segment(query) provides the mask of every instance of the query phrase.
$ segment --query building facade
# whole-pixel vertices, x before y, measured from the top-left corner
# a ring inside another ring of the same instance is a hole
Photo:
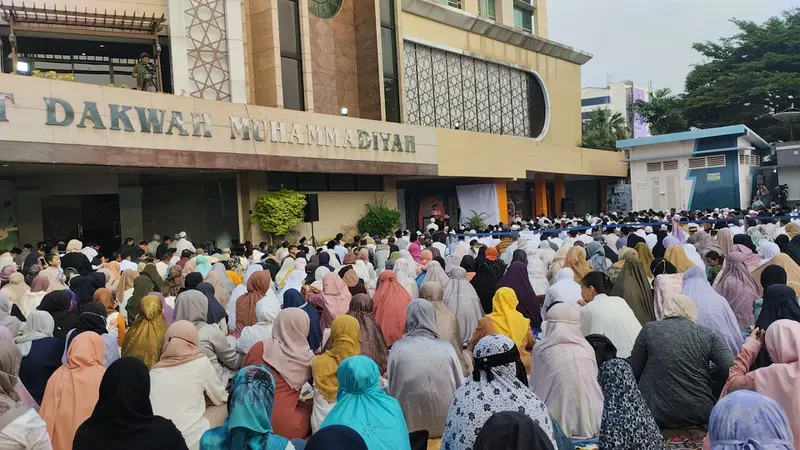
[[[638,100],[649,101],[649,89],[635,85],[632,81],[623,81],[611,84],[606,87],[586,87],[581,90],[581,117],[584,122],[588,120],[590,112],[599,109],[609,110],[612,114],[619,113],[624,117],[633,138],[637,138],[650,136],[648,124],[641,119],[632,109],[632,105]]]
[[[762,157],[769,152],[771,146],[745,125],[730,126],[617,141],[617,148],[627,151],[631,177],[633,209],[664,211],[674,208],[678,210],[702,210],[726,207],[731,208],[749,208],[754,195]]]
[[[606,183],[627,175],[627,166],[619,153],[580,148],[580,68],[592,55],[547,39],[545,0],[450,0],[442,3],[425,0],[191,0],[51,0],[35,6],[0,4],[0,35],[3,69],[0,79],[0,182],[14,217],[6,229],[24,243],[75,236],[107,242],[186,230],[192,240],[263,240],[266,234],[249,219],[258,197],[282,188],[318,194],[320,217],[313,230],[318,238],[354,233],[366,204],[381,196],[404,213],[404,226],[413,228],[437,210],[462,219],[458,186],[483,186],[496,194],[498,217],[504,221],[516,214],[561,213],[568,193],[587,197],[574,203],[602,209]],[[143,53],[149,53],[160,93],[129,89],[138,82],[130,74]],[[302,224],[293,232],[310,237],[310,224]]]

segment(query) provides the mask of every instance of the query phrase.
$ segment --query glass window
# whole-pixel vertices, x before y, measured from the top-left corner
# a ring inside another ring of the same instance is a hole
[[[283,188],[287,189],[296,190],[298,189],[298,177],[296,173],[282,172],[270,172],[267,176],[267,185],[269,191],[276,191]]]
[[[601,105],[610,103],[610,96],[604,96],[602,97],[597,97],[582,99],[581,102],[581,106],[590,106]]]
[[[357,189],[360,191],[383,191],[382,180],[382,176],[360,175],[356,176]]]
[[[396,51],[395,32],[391,29],[382,27],[381,30],[383,64],[384,76],[395,78],[397,78],[397,62]]]
[[[529,32],[532,32],[532,12],[528,10],[514,6],[514,23],[516,28]]]
[[[284,108],[296,110],[304,110],[304,97],[302,76],[301,67],[299,60],[288,57],[282,57],[281,61],[282,83]]]
[[[398,80],[393,78],[384,77],[385,108],[386,116],[386,121],[398,123],[400,122],[400,114]]]
[[[478,0],[479,14],[485,17],[489,18],[493,20],[496,18],[495,7],[495,0]]]
[[[379,3],[380,11],[381,25],[386,27],[393,28],[395,27],[394,16],[394,4],[393,0],[380,0],[380,5]]]
[[[279,0],[278,6],[279,20],[280,46],[282,56],[290,56],[299,59],[301,56],[300,41],[298,3],[288,0]]]
[[[348,174],[330,174],[329,177],[329,187],[331,191],[356,191],[356,176]]]
[[[313,173],[303,173],[299,175],[300,181],[300,190],[305,191],[328,191],[328,179],[327,175],[323,174]]]

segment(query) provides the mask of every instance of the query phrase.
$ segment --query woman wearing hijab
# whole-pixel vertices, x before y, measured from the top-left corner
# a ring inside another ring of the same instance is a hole
[[[8,282],[0,289],[0,293],[7,295],[12,303],[19,305],[21,298],[30,288],[24,281],[24,276],[18,272],[14,272],[10,274]]]
[[[776,256],[781,253],[778,245],[773,242],[766,242],[761,245],[761,260],[759,263],[759,267],[765,264],[770,260]]]
[[[664,239],[668,236],[668,232],[665,230],[661,230],[656,233],[657,235],[657,242],[653,248],[652,251],[654,258],[664,258],[665,256],[666,248],[664,243]]]
[[[272,296],[266,296],[257,302],[256,307],[256,316],[258,321],[256,324],[243,328],[240,335],[236,340],[235,348],[238,353],[245,354],[258,342],[271,337],[274,323],[281,309],[276,297]]]
[[[313,435],[306,445],[305,450],[329,450],[333,448],[341,449],[364,450],[368,450],[367,444],[360,434],[350,427],[342,425],[330,425],[323,429]]]
[[[102,304],[106,311],[106,331],[117,339],[118,346],[121,347],[124,340],[126,329],[125,319],[117,310],[118,306],[111,293],[108,289],[102,288],[96,290],[93,296],[93,301]]]
[[[148,276],[140,275],[135,278],[133,285],[133,292],[131,297],[127,301],[122,303],[127,314],[128,323],[134,323],[139,311],[139,306],[141,299],[154,289],[154,284]]]
[[[208,298],[202,292],[195,290],[188,290],[180,294],[176,300],[175,315],[175,320],[186,320],[194,324],[198,330],[199,347],[202,353],[207,356],[222,383],[226,383],[240,366],[242,358],[226,338],[222,330],[215,324],[208,324]]]
[[[66,339],[67,333],[74,328],[78,318],[78,313],[70,311],[72,295],[70,291],[64,290],[59,290],[45,295],[39,305],[36,309],[47,312],[53,317],[55,325],[53,333],[54,337],[62,340]]]
[[[427,266],[426,275],[423,284],[431,282],[439,284],[443,289],[450,283],[450,279],[440,262],[433,260]]]
[[[355,318],[359,323],[359,340],[360,354],[370,358],[377,364],[380,374],[385,374],[387,366],[388,348],[382,331],[380,326],[376,320],[373,311],[373,301],[367,294],[359,294],[354,296],[351,302],[350,309],[347,314]]]
[[[467,254],[461,259],[460,266],[462,268],[466,271],[467,275],[467,281],[471,281],[474,276],[476,271],[475,262],[475,258],[471,255]]]
[[[441,339],[451,344],[459,360],[462,370],[465,375],[469,373],[471,368],[471,359],[463,353],[463,345],[461,339],[461,334],[458,320],[454,312],[447,307],[443,301],[444,291],[438,283],[429,282],[424,284],[420,290],[421,298],[428,300],[434,308],[435,317],[437,329]]]
[[[714,289],[727,300],[736,316],[741,329],[746,329],[754,324],[753,305],[755,298],[759,296],[759,291],[755,281],[754,281],[746,264],[746,259],[744,254],[733,252],[727,256],[726,268],[718,277],[715,283]]]
[[[519,302],[517,307],[519,312],[528,319],[530,320],[534,328],[540,328],[542,322],[536,299],[536,294],[531,286],[527,271],[527,267],[523,262],[516,261],[511,263],[506,274],[498,281],[498,288],[506,287],[513,289]]]
[[[306,299],[311,305],[322,308],[321,325],[323,330],[330,328],[334,319],[347,313],[352,296],[343,280],[335,273],[330,273],[325,276],[323,280],[323,288],[321,292],[316,293],[312,291],[307,291],[306,295]]]
[[[750,248],[740,244],[736,244],[728,255],[727,261],[731,255],[738,254],[744,256],[744,260],[749,270],[753,270],[757,268],[761,265],[761,256],[757,253],[753,252]]]
[[[602,243],[595,241],[588,243],[587,250],[590,265],[592,270],[606,272],[611,266],[611,262],[605,255],[605,251]]]
[[[473,447],[474,450],[508,450],[523,449],[550,450],[555,448],[546,432],[527,416],[515,411],[505,411],[496,413],[489,418],[480,430]]]
[[[67,363],[56,370],[47,383],[40,410],[40,414],[47,425],[47,430],[54,450],[68,450],[72,449],[75,432],[82,423],[90,417],[98,399],[100,383],[107,367],[103,364],[104,346],[103,340],[95,333],[81,333],[75,339],[68,352]]]
[[[784,253],[788,254],[788,247],[789,249],[791,239],[786,235],[777,235],[779,236],[775,237],[774,242],[779,248],[782,253]]]
[[[416,267],[415,263],[411,263],[407,260],[403,259],[398,259],[395,263],[393,270],[395,274],[397,282],[409,293],[410,298],[418,298],[419,294],[419,288],[416,283]]]
[[[626,260],[633,256],[638,257],[634,249],[626,246],[621,249],[618,256],[618,261],[611,266],[606,272],[608,276],[611,281],[615,281],[618,277],[624,267]]]
[[[276,288],[280,288],[285,285],[286,277],[294,271],[294,266],[295,260],[290,257],[286,257],[282,262],[281,267],[279,271],[275,277]]]
[[[19,348],[12,343],[0,341],[0,447],[7,449],[52,449],[51,441],[47,431],[47,426],[32,405],[28,404],[18,391],[20,365],[22,357]]]
[[[363,280],[358,275],[352,266],[346,266],[339,270],[339,275],[351,294],[351,296],[362,293],[367,294],[368,292]],[[324,288],[324,277],[323,279],[323,290]]]
[[[115,299],[122,305],[129,299],[133,292],[134,283],[136,278],[140,276],[139,273],[133,270],[125,270],[120,274],[120,279],[115,292]],[[181,277],[181,287],[183,287],[183,282]]]
[[[21,297],[17,304],[23,315],[27,316],[30,311],[37,309],[39,305],[43,300],[43,299],[48,293],[49,280],[46,277],[39,275],[32,280],[29,291],[25,292]]]
[[[540,313],[541,317],[545,317],[547,310],[553,303],[564,303],[578,306],[581,299],[581,289],[580,285],[574,281],[574,274],[570,268],[562,268],[553,279],[553,284],[548,290],[543,303]]]
[[[536,249],[530,245],[527,245],[524,250],[527,261],[526,263],[529,281],[534,291],[541,295],[545,295],[550,285],[546,275],[547,273],[547,266],[541,259],[536,251]]]
[[[116,292],[120,280],[121,274],[121,268],[119,262],[115,261],[111,261],[103,265],[108,271],[108,274],[105,288],[112,292]]]
[[[653,285],[653,305],[655,320],[661,320],[663,317],[663,305],[667,298],[673,294],[680,293],[682,286],[683,275],[678,273],[676,267],[665,259],[660,257],[654,259],[650,266],[651,272],[654,276]]]
[[[642,325],[654,320],[655,316],[653,308],[653,302],[652,291],[643,264],[635,253],[626,255],[624,267],[615,281],[613,288],[610,295],[624,298],[639,321]]]
[[[218,278],[219,283],[222,288],[230,295],[236,285],[232,279],[229,276],[226,269],[224,263],[219,262],[212,265],[212,270],[206,278],[206,281],[211,281],[207,280],[212,273],[216,273],[216,276],[213,278]]]
[[[406,321],[406,314],[407,308],[411,301],[408,291],[399,284],[395,277],[395,272],[387,270],[380,274],[378,287],[373,298],[375,318],[383,333],[387,346],[391,347],[396,341],[402,337]]]
[[[211,270],[211,264],[207,256],[203,255],[199,255],[194,258],[195,267],[193,271],[200,273],[203,279],[204,279]]]
[[[759,289],[759,292],[763,292],[764,287],[761,283],[761,278],[765,270],[771,266],[779,266],[783,268],[786,274],[787,283],[790,282],[800,283],[800,267],[787,255],[782,253],[777,255],[758,268],[751,272],[751,276],[756,283]]]
[[[463,374],[457,355],[451,344],[441,339],[436,324],[436,319],[433,305],[425,299],[415,299],[408,305],[405,336],[393,345],[388,361],[389,386],[387,392],[399,402],[405,416],[409,432],[427,429],[430,440],[442,437],[448,408],[453,395],[462,382]]]
[[[547,276],[548,280],[552,281],[555,276],[561,269],[565,267],[565,262],[567,254],[571,247],[565,246],[561,246],[555,254],[551,264],[550,264]]]
[[[158,292],[162,292],[167,291],[167,286],[165,281],[163,277],[159,274],[157,269],[155,265],[151,263],[145,265],[144,269],[142,272],[143,275],[148,277],[152,281],[154,285],[154,289]]]
[[[716,237],[717,246],[719,247],[722,252],[719,254],[726,255],[732,251],[734,244],[733,238],[731,232],[729,228],[725,228],[718,230]]]
[[[607,336],[617,349],[620,357],[625,358],[630,356],[635,341],[642,327],[628,303],[620,297],[609,295],[613,286],[608,276],[600,272],[589,272],[581,282],[581,294],[583,305],[580,311],[581,332],[586,336],[598,334]]]
[[[312,380],[312,362],[314,355],[307,341],[310,321],[307,314],[298,308],[286,308],[280,312],[273,328],[272,338],[255,344],[248,353],[245,359],[245,364],[266,366],[275,379],[275,412],[272,417],[272,423],[275,433],[290,439],[304,439],[311,435],[310,419],[313,405],[309,402],[300,402],[300,392],[304,384]]]
[[[91,416],[80,426],[75,434],[72,450],[92,450],[100,448],[112,448],[122,450],[137,450],[143,448],[157,450],[188,449],[185,440],[173,422],[163,417],[154,415],[149,397],[151,380],[146,366],[136,358],[127,357],[116,361],[107,369],[100,384],[98,401]]]
[[[83,245],[81,241],[73,239],[67,243],[66,250],[66,254],[61,259],[61,266],[65,269],[70,268],[74,268],[82,278],[94,272],[89,259],[81,251]]]
[[[91,302],[94,293],[97,289],[104,288],[106,283],[106,276],[102,273],[98,272],[94,272],[90,274],[81,276],[81,280],[76,293],[78,302],[81,305]]]
[[[347,358],[360,354],[360,326],[358,320],[348,315],[343,315],[335,319],[332,324],[330,338],[331,348],[312,360],[313,383],[314,387],[313,396],[313,408],[311,418],[311,425],[312,433],[316,433],[325,418],[336,403],[339,386],[337,378],[337,371],[340,364]]]
[[[208,301],[208,323],[218,325],[223,332],[226,333],[228,328],[227,325],[227,314],[224,307],[218,302],[214,295],[214,288],[210,283],[202,282],[195,287],[195,290],[199,291],[205,295]]]
[[[472,449],[481,429],[491,416],[498,412],[507,411],[516,411],[528,416],[546,433],[553,448],[557,448],[552,421],[546,406],[525,384],[527,380],[517,347],[513,341],[506,336],[490,335],[481,339],[475,347],[475,368],[472,376],[466,378],[463,385],[454,393],[447,416],[446,425],[442,440],[442,449],[463,450]]]
[[[748,338],[736,358],[725,388],[725,393],[741,390],[755,391],[777,402],[785,411],[791,425],[795,448],[800,447],[800,398],[797,393],[800,388],[800,352],[798,352],[798,343],[800,339],[800,323],[793,320],[780,319],[772,323],[765,333],[760,327]],[[769,366],[749,371],[764,346],[774,362]],[[778,288],[774,285],[770,290]]]
[[[654,259],[654,257],[647,244],[641,243],[636,244],[635,250],[637,254],[638,258],[642,263],[645,273],[648,278],[653,278],[653,275],[650,269],[650,265]]]
[[[761,272],[760,281],[760,285],[762,292],[765,292],[770,286],[778,284],[788,284],[788,277],[784,268],[778,265],[769,265]],[[756,298],[753,303],[754,320],[757,321],[763,306],[763,295]]]
[[[63,341],[52,337],[54,322],[52,317],[47,312],[34,310],[27,318],[26,327],[22,335],[14,338],[13,342],[17,344],[21,351],[22,363],[19,374],[21,381],[37,404],[41,403],[47,381],[50,377],[61,364],[61,352],[63,348]]]
[[[207,401],[213,405],[221,405],[229,398],[225,389],[209,359],[200,351],[198,333],[194,324],[184,320],[178,320],[167,329],[162,354],[158,363],[153,366],[150,372],[151,387],[149,397],[154,414],[161,416],[172,421],[183,436],[186,446],[191,450],[198,450],[201,436],[210,428],[209,420],[204,416]]]
[[[482,247],[480,251],[486,255],[481,262],[476,261],[476,271],[471,283],[479,296],[484,313],[488,314],[492,309],[492,299],[500,281],[505,272],[505,265],[501,261],[497,260],[496,251],[490,254],[489,250]],[[478,259],[482,259],[480,253]]]
[[[698,254],[704,255],[710,251],[715,251],[720,254],[724,254],[721,249],[710,235],[705,231],[701,229],[693,234],[694,242],[694,246]]]
[[[659,427],[664,428],[677,428],[706,425],[712,408],[724,383],[733,359],[731,352],[715,332],[696,324],[697,309],[693,301],[685,295],[677,294],[667,299],[664,309],[665,320],[645,324],[637,338],[629,361],[640,390],[648,404]]]
[[[793,450],[797,446],[792,440],[792,428],[783,407],[776,401],[758,393],[745,390],[732,393],[722,398],[713,409],[710,417],[707,441],[708,448],[712,450],[734,450],[750,448],[757,449],[784,450]]]
[[[630,365],[623,359],[613,358],[602,364],[599,370],[598,381],[601,388],[604,401],[599,441],[599,448],[603,450],[619,449],[624,450],[666,450],[663,437],[651,413],[649,408],[638,387]]]
[[[491,334],[499,334],[510,338],[517,346],[522,361],[527,372],[530,373],[531,351],[535,342],[530,325],[530,320],[524,317],[517,309],[518,301],[513,290],[509,288],[499,288],[493,299],[493,311],[479,320],[477,328],[470,341],[468,348],[472,351],[480,340]]]
[[[340,362],[337,372],[337,379],[340,387],[336,404],[328,414],[321,426],[320,433],[324,432],[326,428],[341,425],[346,426],[356,431],[364,440],[370,450],[410,450],[409,434],[401,407],[397,400],[386,393],[379,387],[380,373],[374,361],[364,356],[357,355]]]
[[[454,312],[458,322],[460,333],[460,341],[462,344],[462,348],[468,344],[470,339],[477,328],[477,323],[484,315],[477,292],[475,290],[466,278],[466,271],[461,267],[452,267],[449,273],[451,281],[445,289],[443,299],[445,305]]]
[[[167,292],[164,294],[169,297],[177,297],[184,285],[184,282],[180,266],[174,265],[169,268],[167,278],[166,277]]]
[[[765,290],[763,307],[758,319],[755,324],[756,328],[769,331],[772,324],[779,320],[784,319],[795,321],[800,321],[800,307],[797,303],[797,298],[792,288],[786,285],[772,285]],[[751,368],[752,369],[767,367],[773,363],[772,355],[767,352],[767,348],[762,348]]]
[[[13,336],[18,335],[24,326],[20,320],[12,314],[12,307],[17,305],[12,304],[7,295],[0,293],[0,326],[5,326],[10,330]]]
[[[246,283],[246,291],[235,300],[236,306],[236,333],[240,333],[244,327],[254,325],[257,320],[255,309],[256,305],[261,299],[266,297],[270,290],[271,281],[269,272],[263,270],[251,271],[249,267],[245,275]],[[233,302],[233,295],[231,300]]]
[[[312,351],[316,351],[322,346],[323,332],[320,323],[319,314],[316,309],[306,301],[297,289],[289,289],[284,296],[284,301],[281,309],[294,308],[298,308],[306,312],[309,318],[309,330],[307,334],[307,341]]]
[[[223,285],[221,281],[223,279],[232,284],[227,275],[220,275],[218,271],[211,270],[205,279],[205,282],[211,285],[214,290],[214,296],[220,305],[224,308],[226,308],[230,300],[230,293]]]
[[[126,334],[121,350],[122,357],[135,357],[143,361],[148,369],[158,362],[160,358],[167,328],[162,312],[163,311],[161,301],[155,295],[148,295],[143,298],[140,304],[140,311],[135,323],[130,328]]]
[[[714,332],[721,338],[732,353],[736,354],[742,346],[743,341],[741,332],[735,315],[726,300],[713,289],[702,271],[695,266],[683,275],[683,285],[681,293],[694,301],[698,312],[696,323]]]
[[[695,265],[690,261],[685,252],[684,248],[679,245],[667,247],[664,257],[667,261],[674,265],[679,273],[683,273],[689,270],[689,269]],[[669,240],[669,237],[664,240]]]
[[[274,411],[273,406],[277,406],[277,385],[273,375],[262,366],[247,366],[238,371],[232,381],[228,410],[230,414],[223,425],[207,431],[202,437],[200,444],[200,450],[227,450],[240,449],[294,450],[292,443],[277,430],[273,430],[275,418],[271,418]]]
[[[563,266],[572,269],[575,275],[575,281],[578,282],[588,273],[593,270],[592,269],[586,259],[586,252],[581,246],[574,246],[568,250]]]
[[[546,334],[533,349],[531,363],[530,388],[546,405],[567,436],[573,439],[587,439],[596,435],[600,428],[603,405],[603,396],[597,381],[597,366],[594,350],[580,332],[580,311],[578,307],[565,304],[555,304],[546,314],[547,325]]]

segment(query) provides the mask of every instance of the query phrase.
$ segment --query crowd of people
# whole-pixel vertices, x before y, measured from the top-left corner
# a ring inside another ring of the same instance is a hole
[[[732,449],[795,449],[800,441],[800,228],[791,221],[741,211],[717,210],[699,214],[656,213],[532,219],[477,230],[431,222],[424,232],[399,231],[389,236],[338,236],[319,246],[305,239],[276,245],[244,243],[221,249],[210,243],[195,247],[185,233],[135,244],[130,238],[112,255],[74,239],[49,247],[43,243],[0,254],[0,448],[46,450],[128,448],[226,450],[262,449],[477,450],[501,449],[616,450],[689,448]]]

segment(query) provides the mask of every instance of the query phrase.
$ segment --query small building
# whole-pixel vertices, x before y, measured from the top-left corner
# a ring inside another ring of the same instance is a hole
[[[635,139],[617,140],[616,147],[627,152],[627,157],[624,161],[629,162],[633,205],[633,210],[668,210],[672,208],[679,210],[700,210],[718,208],[746,208],[751,204],[757,181],[761,157],[769,151],[770,145],[752,130],[742,124],[722,127],[682,132]]]

